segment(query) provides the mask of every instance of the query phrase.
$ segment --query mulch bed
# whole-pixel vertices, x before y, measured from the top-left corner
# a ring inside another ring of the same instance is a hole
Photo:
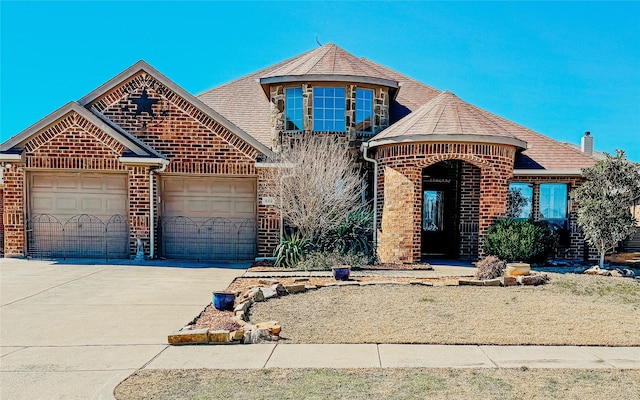
[[[382,263],[381,264],[369,265],[363,268],[352,268],[352,270],[433,270],[433,267],[429,263],[419,264],[404,264]],[[259,261],[261,262],[254,262],[247,272],[271,272],[294,271],[303,271],[294,268],[278,267],[269,262]]]

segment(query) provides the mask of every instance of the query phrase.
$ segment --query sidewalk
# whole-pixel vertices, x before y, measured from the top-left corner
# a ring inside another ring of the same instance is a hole
[[[283,344],[270,344],[222,346],[175,346],[169,347],[146,365],[144,369],[194,369],[198,368],[219,369],[305,368],[461,368],[560,368],[583,369],[611,368],[640,369],[640,347],[551,346],[503,346],[481,345],[430,345],[408,344]]]

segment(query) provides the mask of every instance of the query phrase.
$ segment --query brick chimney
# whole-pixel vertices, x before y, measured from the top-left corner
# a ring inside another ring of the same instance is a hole
[[[590,136],[590,132],[588,131],[587,130],[581,140],[581,151],[585,154],[590,156],[593,155],[593,137]]]

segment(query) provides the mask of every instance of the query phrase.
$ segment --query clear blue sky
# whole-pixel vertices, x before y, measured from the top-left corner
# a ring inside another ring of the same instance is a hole
[[[71,100],[77,100],[142,58],[193,95],[316,47],[316,35],[321,43],[332,42],[359,57],[366,57],[441,90],[447,89],[469,102],[553,138],[577,144],[584,131],[591,130],[597,150],[611,152],[618,148],[624,149],[630,159],[640,162],[640,2],[594,3],[372,2],[124,2],[16,2],[1,0],[1,107],[0,142],[10,138]]]

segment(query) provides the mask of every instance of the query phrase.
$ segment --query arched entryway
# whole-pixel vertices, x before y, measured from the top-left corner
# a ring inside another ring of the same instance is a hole
[[[421,259],[426,260],[433,258],[449,258],[472,259],[477,255],[478,245],[480,186],[480,168],[470,163],[454,159],[438,162],[422,169],[421,218],[420,230],[421,248]]]

